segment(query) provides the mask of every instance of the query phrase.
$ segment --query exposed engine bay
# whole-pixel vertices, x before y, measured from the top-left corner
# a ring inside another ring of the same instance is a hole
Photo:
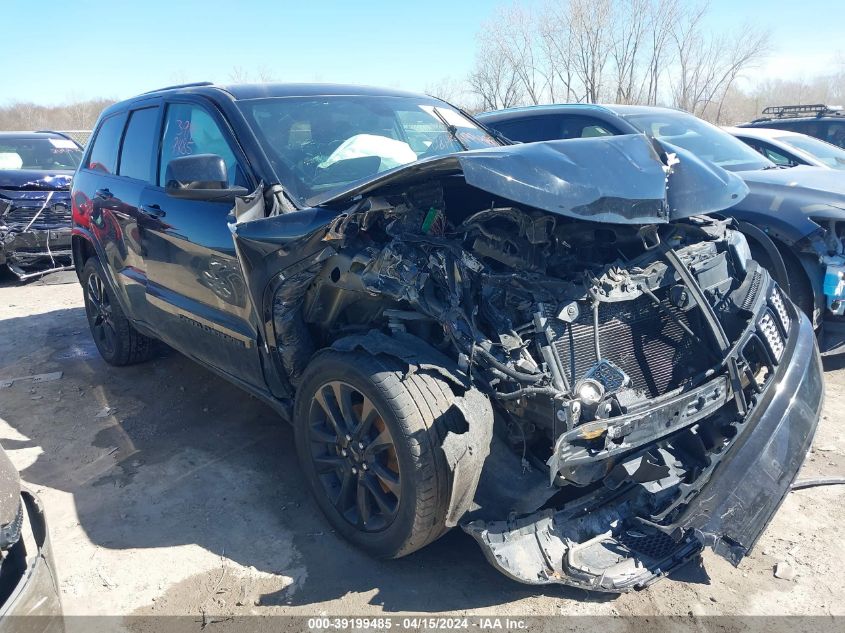
[[[320,325],[317,336],[336,337],[379,324],[387,331],[406,331],[433,343],[484,384],[506,420],[509,441],[537,466],[554,465],[553,444],[562,435],[585,447],[605,443],[610,420],[631,420],[652,403],[707,385],[724,361],[708,332],[704,313],[717,309],[730,343],[743,329],[747,248],[741,235],[729,229],[727,221],[698,218],[661,227],[612,226],[565,220],[543,213],[498,206],[467,213],[449,213],[440,187],[424,187],[395,198],[368,199],[360,210],[340,217],[325,239],[339,249],[327,262],[303,304],[303,321]],[[695,399],[705,398],[704,415],[723,405],[730,391],[724,379],[706,391],[696,391]],[[700,297],[678,279],[678,272],[663,254],[671,248],[678,263],[694,277],[709,305],[705,312],[698,304]],[[604,472],[585,473],[573,467],[555,475],[558,484],[586,485],[604,476]],[[612,443],[621,446],[637,425],[612,425]]]

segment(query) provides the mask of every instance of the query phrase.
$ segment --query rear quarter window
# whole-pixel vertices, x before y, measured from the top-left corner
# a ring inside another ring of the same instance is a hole
[[[86,168],[111,174],[115,173],[119,148],[120,140],[127,117],[126,112],[112,116],[104,120],[97,131],[91,151],[86,162]]]

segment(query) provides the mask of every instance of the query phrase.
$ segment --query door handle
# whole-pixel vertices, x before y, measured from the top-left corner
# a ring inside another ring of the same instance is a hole
[[[157,219],[165,216],[166,212],[157,204],[153,204],[149,205],[142,205],[139,210],[144,214],[152,218]]]
[[[95,191],[95,197],[102,199],[110,199],[114,197],[108,188],[103,188]]]

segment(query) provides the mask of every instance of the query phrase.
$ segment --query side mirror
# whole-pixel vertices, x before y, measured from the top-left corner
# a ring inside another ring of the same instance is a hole
[[[232,200],[236,197],[248,194],[248,189],[241,187],[229,187],[227,169],[224,159],[214,154],[195,154],[172,159],[167,165],[165,173],[165,192],[172,197],[197,200],[220,201]]]

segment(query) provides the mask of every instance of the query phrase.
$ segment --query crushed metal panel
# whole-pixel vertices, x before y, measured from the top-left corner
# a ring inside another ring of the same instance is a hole
[[[532,143],[469,151],[421,161],[387,171],[367,181],[313,198],[308,203],[318,205],[345,202],[383,187],[401,182],[416,182],[450,173],[461,173],[468,184],[497,196],[558,215],[607,223],[642,224],[664,223],[693,215],[723,210],[737,203],[747,195],[748,189],[738,177],[701,161],[682,149],[652,141],[643,135],[623,135],[609,137]]]

